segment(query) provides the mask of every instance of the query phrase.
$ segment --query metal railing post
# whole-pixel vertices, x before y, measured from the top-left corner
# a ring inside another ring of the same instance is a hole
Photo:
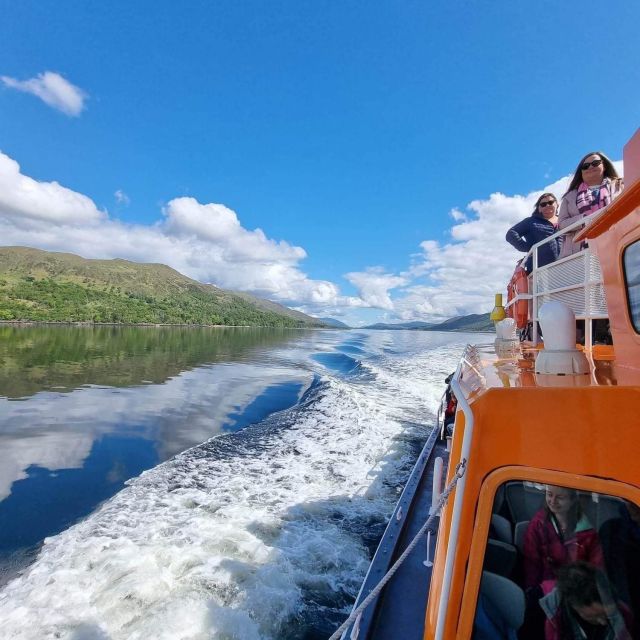
[[[583,250],[584,286],[584,296],[585,328],[584,333],[585,351],[591,351],[593,342],[592,329],[591,291],[590,262],[589,257],[591,249],[587,247]]]
[[[534,244],[533,251],[533,263],[532,293],[532,341],[534,346],[537,346],[538,342],[538,325],[537,321],[538,313],[538,289],[537,282],[538,276],[537,272],[538,266],[538,246]]]

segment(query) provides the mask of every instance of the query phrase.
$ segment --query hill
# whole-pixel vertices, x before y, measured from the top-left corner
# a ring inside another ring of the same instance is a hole
[[[484,314],[473,314],[451,318],[439,324],[432,326],[429,330],[440,331],[466,331],[473,332],[494,331],[494,325],[490,318],[490,313]]]
[[[341,321],[334,318],[326,317],[318,318],[317,319],[327,326],[335,328],[346,329],[350,329],[349,325],[348,325]]]
[[[313,324],[316,326],[323,326],[324,324],[321,319],[314,318],[303,313],[289,308],[269,300],[257,297],[244,292],[234,292],[224,291],[242,299],[264,311],[283,315],[305,324]]]
[[[42,321],[132,323],[302,327],[324,326],[319,320],[270,302],[242,294],[238,294],[197,282],[162,264],[142,264],[120,259],[110,260],[90,260],[73,254],[49,252],[25,247],[0,247],[0,320],[25,320]]]
[[[362,328],[370,329],[391,330],[401,330],[412,329],[427,330],[433,327],[435,323],[430,323],[418,321],[410,321],[412,322],[398,323],[377,323]]]
[[[440,323],[429,323],[417,321],[412,322],[391,324],[378,323],[364,327],[368,329],[401,330],[448,331],[467,331],[471,332],[494,331],[494,326],[489,317],[489,313],[484,314],[473,314],[451,318]]]

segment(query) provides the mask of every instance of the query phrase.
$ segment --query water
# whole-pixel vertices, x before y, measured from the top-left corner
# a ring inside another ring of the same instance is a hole
[[[312,639],[328,637],[349,610],[402,484],[431,428],[446,375],[453,370],[464,344],[483,339],[476,335],[411,332],[319,331],[129,328],[125,329],[1,328],[0,337],[0,607],[2,638],[137,639]]]

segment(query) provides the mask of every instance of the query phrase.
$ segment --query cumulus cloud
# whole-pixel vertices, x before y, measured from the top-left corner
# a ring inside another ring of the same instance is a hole
[[[33,78],[22,81],[6,76],[1,76],[0,78],[7,87],[34,95],[50,106],[70,116],[78,117],[85,107],[85,102],[87,95],[83,90],[71,83],[58,73],[47,71]]]
[[[45,222],[60,224],[79,224],[92,225],[104,218],[104,213],[99,211],[91,199],[86,196],[62,186],[56,182],[39,182],[23,174],[18,163],[0,151],[0,215],[20,227],[30,229]]]
[[[523,256],[504,241],[505,233],[515,223],[531,214],[536,200],[544,191],[550,191],[560,197],[568,185],[568,177],[554,184],[526,195],[509,195],[494,193],[484,200],[475,200],[468,204],[464,212],[450,213],[456,223],[449,230],[450,241],[443,243],[432,240],[423,241],[420,245],[421,251],[405,274],[411,283],[394,302],[394,310],[401,320],[428,319],[434,320],[472,313],[484,313],[492,307],[494,294],[504,291],[516,263]]]
[[[0,152],[0,236],[3,245],[25,245],[56,251],[69,251],[90,258],[110,258],[119,257],[136,261],[165,263],[192,278],[226,288],[252,292],[287,304],[302,305],[310,312],[316,313],[328,306],[349,307],[363,304],[360,299],[342,296],[337,285],[328,281],[310,279],[301,269],[299,263],[307,256],[303,248],[268,238],[261,229],[249,230],[243,227],[235,212],[219,203],[203,204],[192,198],[175,198],[164,207],[162,221],[152,225],[127,224],[109,217],[107,212],[99,211],[90,198],[53,182],[40,182],[22,173],[18,163]]]
[[[418,253],[408,258],[407,268],[394,274],[380,267],[371,267],[347,273],[344,277],[356,290],[356,296],[343,295],[337,283],[309,278],[300,265],[307,255],[302,247],[271,238],[261,229],[245,229],[235,212],[222,204],[202,203],[191,197],[175,198],[165,204],[160,221],[150,225],[128,224],[109,217],[107,212],[98,210],[91,198],[53,182],[40,182],[22,173],[17,162],[0,152],[0,238],[3,245],[27,245],[55,251],[69,251],[90,258],[123,258],[135,261],[164,263],[194,279],[232,290],[248,291],[315,315],[344,317],[347,322],[359,323],[358,311],[365,309],[383,311],[387,321],[436,320],[464,314],[485,312],[492,307],[494,293],[503,291],[517,261],[523,256],[503,240],[507,229],[532,212],[536,200],[545,190],[561,196],[568,186],[569,176],[526,195],[493,193],[487,198],[472,201],[465,207],[455,207],[449,214],[452,222],[446,242],[427,239],[420,244]],[[116,199],[125,202],[126,194],[119,189],[115,194]],[[621,163],[615,165],[622,174]]]
[[[365,306],[373,308],[391,310],[395,307],[390,296],[389,291],[403,285],[407,284],[408,280],[404,277],[385,273],[383,269],[379,267],[372,267],[363,272],[354,272],[346,274],[345,277],[351,284],[355,286]]]
[[[455,207],[449,214],[454,223],[449,230],[450,241],[442,243],[429,239],[420,244],[421,253],[416,256],[407,271],[400,275],[410,282],[399,291],[393,302],[393,310],[397,318],[403,320],[435,320],[473,313],[485,313],[493,307],[493,294],[503,292],[516,264],[524,255],[510,246],[504,239],[507,229],[532,213],[537,198],[545,192],[551,192],[560,200],[567,189],[571,176],[566,176],[527,195],[492,193],[488,198],[471,201],[462,211]],[[623,174],[622,161],[614,162],[619,174]]]
[[[189,197],[181,197],[170,201],[164,212],[166,217],[166,225],[168,232],[180,237],[211,243],[223,248],[224,258],[232,262],[262,263],[267,266],[274,263],[285,266],[295,264],[306,257],[306,252],[301,247],[294,247],[283,241],[278,242],[268,239],[261,229],[250,231],[242,227],[235,212],[220,204],[200,204],[196,199]]]

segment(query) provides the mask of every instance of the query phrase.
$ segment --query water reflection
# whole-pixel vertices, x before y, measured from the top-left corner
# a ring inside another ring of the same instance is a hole
[[[102,327],[1,327],[0,332],[0,538],[0,584],[4,567],[16,565],[15,555],[68,526],[121,488],[126,480],[168,458],[223,431],[240,429],[296,402],[313,377],[298,353],[311,341],[312,332],[281,329],[250,329]]]
[[[69,391],[87,384],[119,387],[162,382],[183,371],[206,363],[248,360],[256,349],[270,348],[299,340],[313,332],[300,330],[255,328],[167,327],[80,327],[51,326],[26,327],[0,326],[0,397],[22,398],[46,389]]]

